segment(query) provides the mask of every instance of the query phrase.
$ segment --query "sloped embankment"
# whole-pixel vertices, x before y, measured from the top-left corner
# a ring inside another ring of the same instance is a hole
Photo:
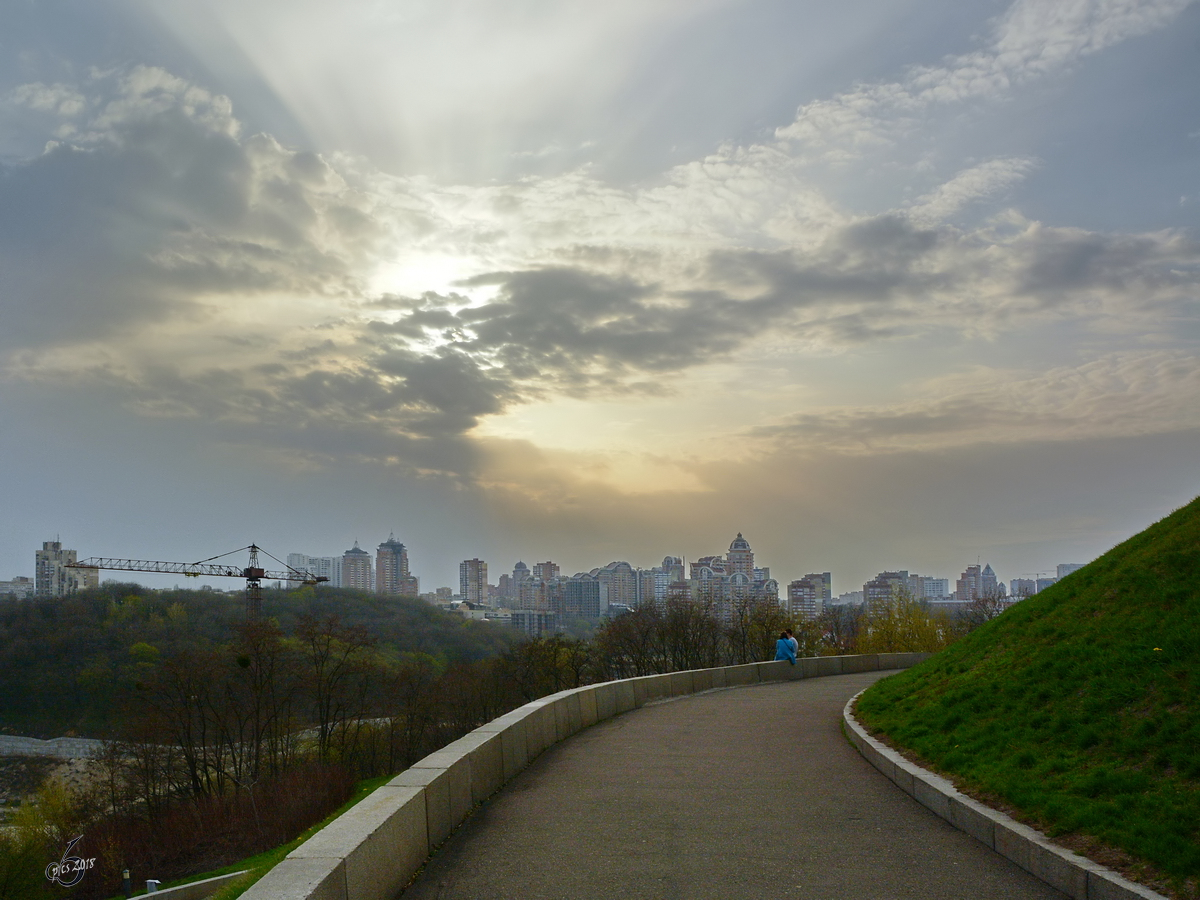
[[[1006,803],[1052,836],[1080,835],[1072,844],[1094,850],[1101,844],[1130,855],[1124,868],[1154,867],[1144,875],[1167,875],[1183,893],[1193,893],[1200,873],[1200,538],[1200,497],[1037,596],[1029,598],[917,667],[880,682],[861,697],[857,711],[864,724],[959,783],[963,789]],[[1121,864],[1110,852],[1105,861]]]

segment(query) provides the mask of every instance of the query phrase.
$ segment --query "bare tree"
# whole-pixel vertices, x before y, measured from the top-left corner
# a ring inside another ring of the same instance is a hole
[[[673,599],[666,602],[664,614],[660,622],[661,640],[665,664],[659,671],[681,671],[690,669],[714,667],[720,664],[723,646],[723,637],[720,625],[709,604],[686,600]]]
[[[663,614],[655,604],[646,604],[630,613],[609,620],[598,632],[595,639],[598,657],[597,666],[603,677],[611,679],[649,675],[663,671],[665,652],[662,644],[663,630]]]
[[[357,680],[355,664],[373,643],[364,628],[343,625],[337,615],[320,618],[305,614],[299,618],[297,633],[305,666],[305,680],[318,737],[318,755],[322,761],[330,760],[335,732],[348,716],[356,693],[351,690]]]
[[[837,654],[854,652],[860,630],[862,619],[862,612],[859,606],[845,604],[825,606],[817,620],[817,626],[822,630],[822,642]]]

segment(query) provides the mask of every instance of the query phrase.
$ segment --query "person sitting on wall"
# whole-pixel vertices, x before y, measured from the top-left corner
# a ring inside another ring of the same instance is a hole
[[[781,632],[777,641],[776,648],[775,661],[786,660],[792,665],[795,665],[796,659],[796,652],[786,632]]]

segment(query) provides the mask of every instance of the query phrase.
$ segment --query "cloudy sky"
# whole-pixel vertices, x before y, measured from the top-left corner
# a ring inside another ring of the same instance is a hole
[[[889,567],[954,578],[966,564],[989,560],[1003,579],[1093,557],[1200,492],[1200,7],[1185,0],[849,0],[836,4],[787,0],[288,0],[0,0],[0,507],[0,579],[31,574],[33,550],[56,535],[81,554],[191,561],[256,541],[274,553],[340,554],[356,539],[369,549],[395,531],[425,589],[457,584],[457,561],[480,555],[496,577],[516,561],[554,560],[571,572],[622,558],[641,565],[723,551],[739,530],[780,580],[831,569],[838,593]]]

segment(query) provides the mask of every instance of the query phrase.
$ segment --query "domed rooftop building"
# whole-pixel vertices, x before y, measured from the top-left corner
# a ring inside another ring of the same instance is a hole
[[[778,583],[770,578],[769,569],[755,567],[754,552],[740,531],[730,545],[726,556],[705,556],[691,563],[688,592],[692,601],[710,605],[719,619],[727,624],[732,622],[737,608],[753,602],[779,603]]]
[[[727,556],[727,569],[730,575],[741,573],[753,580],[754,576],[754,554],[749,544],[740,532],[730,545]]]

